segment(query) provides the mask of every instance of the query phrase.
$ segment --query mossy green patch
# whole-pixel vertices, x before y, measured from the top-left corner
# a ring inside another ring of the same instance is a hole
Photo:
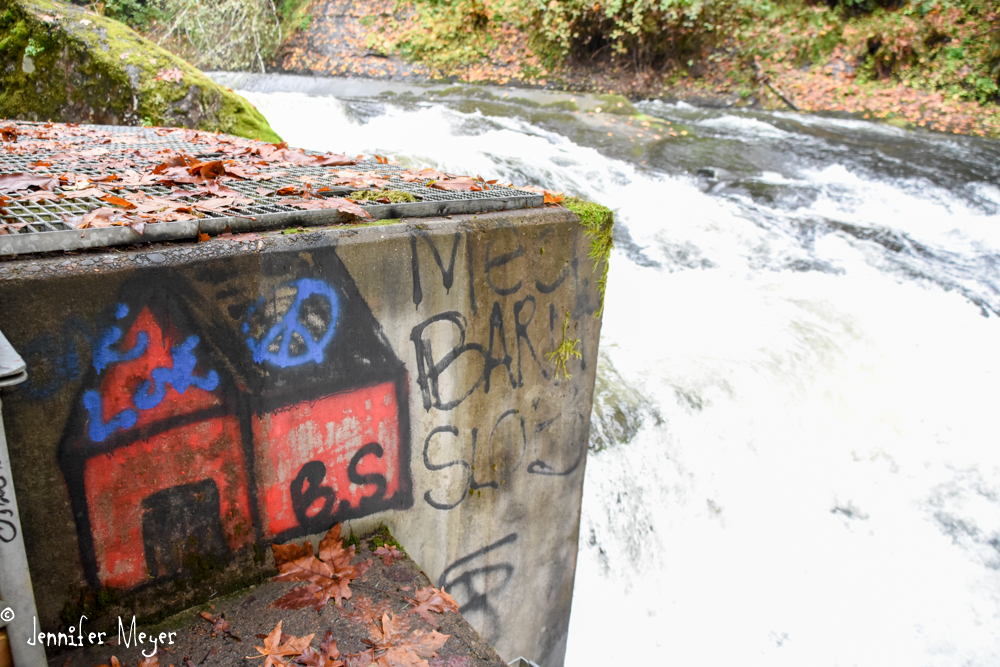
[[[542,105],[545,108],[549,108],[572,112],[579,110],[579,106],[574,100],[562,100]]]
[[[0,116],[30,120],[136,125],[143,124],[189,127],[275,142],[280,140],[261,114],[243,98],[211,81],[199,70],[142,37],[123,24],[75,6],[51,0],[0,0]],[[169,80],[168,73],[181,75],[179,81]]]
[[[562,337],[559,345],[551,352],[545,354],[546,359],[554,364],[556,368],[555,373],[555,377],[557,380],[561,371],[567,380],[572,376],[567,369],[567,362],[574,358],[582,359],[582,352],[576,349],[580,343],[580,339],[572,339],[568,338],[568,327],[570,319],[570,313],[566,311],[562,332]]]
[[[363,190],[353,192],[348,196],[352,199],[359,201],[376,201],[382,198],[386,198],[392,203],[414,202],[418,201],[416,197],[408,192],[396,190]]]
[[[382,524],[372,533],[366,537],[370,545],[373,550],[383,546],[393,546],[403,551],[403,549],[399,542],[393,537],[388,527]]]
[[[635,106],[625,97],[621,95],[611,94],[597,96],[603,103],[601,107],[602,111],[613,114],[631,116],[639,113]]]
[[[613,235],[614,215],[611,210],[598,204],[574,197],[570,197],[564,201],[564,205],[571,210],[578,216],[587,236],[591,242],[589,257],[594,261],[596,269],[603,263],[600,275],[597,281],[597,287],[599,295],[599,305],[594,317],[601,317],[603,311],[611,251],[614,246]]]

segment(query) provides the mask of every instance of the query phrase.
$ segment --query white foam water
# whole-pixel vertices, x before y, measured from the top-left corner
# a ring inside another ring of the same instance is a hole
[[[298,93],[243,91],[290,143],[316,149],[387,154],[401,161],[567,190],[611,206],[632,239],[613,255],[601,344],[616,369],[654,402],[663,422],[648,421],[633,441],[594,453],[588,462],[567,666],[632,664],[813,666],[858,665],[994,666],[1000,664],[1000,447],[995,418],[1000,392],[999,190],[972,164],[967,182],[942,185],[921,161],[928,155],[963,160],[954,140],[875,127],[858,121],[776,114],[704,113],[686,105],[660,105],[660,113],[703,114],[692,126],[702,141],[733,142],[787,156],[764,169],[747,168],[733,179],[743,185],[720,189],[666,164],[646,165],[573,142],[570,132],[520,119],[463,113],[439,101],[397,103],[374,97],[347,101]],[[869,158],[878,151],[905,173],[877,173]],[[911,142],[908,154],[877,142]],[[783,188],[776,197],[761,196],[757,188]],[[977,154],[1000,154],[991,145],[977,144]]]

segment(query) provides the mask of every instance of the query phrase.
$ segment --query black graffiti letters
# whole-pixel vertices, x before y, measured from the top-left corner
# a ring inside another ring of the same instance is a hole
[[[520,241],[517,231],[512,229],[515,235],[517,242],[517,247],[513,250],[493,257],[492,252],[494,243],[492,240],[486,243],[484,266],[484,271],[486,279],[492,290],[499,296],[508,296],[517,293],[521,288],[524,281],[518,280],[514,285],[507,287],[498,287],[493,281],[490,272],[501,267],[525,255],[525,250]]]
[[[489,393],[492,373],[498,366],[505,366],[512,388],[518,388],[511,368],[512,358],[508,351],[501,308],[499,302],[494,302],[490,318],[489,351],[485,358],[484,376],[485,382],[485,393]],[[503,357],[494,354],[497,333],[499,333],[499,339],[503,352]]]
[[[509,562],[503,562],[502,558],[490,557],[491,553],[517,541],[518,536],[515,532],[491,544],[460,558],[446,568],[439,579],[438,588],[449,590],[460,603],[460,612],[466,616],[477,613],[482,615],[481,631],[488,640],[495,641],[502,633],[501,616],[490,600],[498,594],[510,583],[515,571],[515,566]]]
[[[411,339],[416,349],[416,356],[418,375],[417,382],[420,387],[425,410],[429,410],[433,407],[442,410],[451,410],[472,394],[482,381],[482,374],[464,394],[450,400],[442,400],[440,393],[441,377],[464,353],[478,353],[482,358],[484,354],[482,345],[474,343],[466,343],[467,322],[465,317],[457,311],[449,311],[434,316],[414,327],[411,333]],[[425,335],[426,329],[439,322],[449,324],[458,330],[459,343],[439,359],[435,360],[429,335]]]
[[[370,454],[382,459],[384,453],[383,448],[377,442],[371,442],[360,448],[351,459],[347,471],[349,481],[359,486],[376,485],[376,493],[370,494],[365,498],[380,498],[384,496],[387,486],[387,479],[380,473],[363,474],[359,473],[358,468],[364,458]]]
[[[419,306],[423,298],[423,293],[420,278],[420,269],[418,253],[418,237],[423,239],[430,248],[434,259],[442,274],[442,284],[448,294],[453,284],[455,264],[461,233],[455,232],[449,265],[446,270],[442,257],[435,244],[426,232],[419,231],[410,236],[413,291],[413,301],[415,306]]]
[[[290,487],[292,507],[296,517],[302,527],[306,528],[314,525],[318,526],[327,524],[336,507],[336,498],[334,490],[330,487],[321,485],[326,475],[326,465],[320,461],[311,461],[303,465]],[[312,507],[318,501],[322,501],[322,505],[317,508]],[[309,511],[311,508],[315,509],[310,517]]]

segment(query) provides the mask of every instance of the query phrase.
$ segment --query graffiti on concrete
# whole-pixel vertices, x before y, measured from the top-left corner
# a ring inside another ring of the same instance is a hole
[[[11,543],[18,535],[16,524],[12,521],[14,516],[13,509],[10,507],[11,501],[7,496],[5,491],[9,483],[6,471],[0,468],[0,541],[7,543]]]
[[[339,300],[335,289],[320,280],[304,278],[294,282],[296,297],[286,312],[260,341],[250,338],[245,341],[253,354],[254,361],[258,363],[264,362],[285,368],[307,363],[321,363],[325,355],[325,349],[335,334]],[[319,297],[329,312],[319,326],[320,331],[314,336],[313,330],[316,326],[316,318],[304,313],[311,297]],[[243,332],[249,331],[250,323],[244,323]]]
[[[180,271],[123,288],[90,348],[91,363],[85,372],[68,370],[56,375],[64,380],[79,375],[79,394],[58,453],[75,517],[83,567],[91,585],[132,589],[156,580],[182,576],[199,562],[223,560],[254,543],[283,540],[328,529],[334,522],[412,505],[406,372],[332,248],[321,258],[325,270],[291,280],[276,271],[271,295],[222,312],[197,276]],[[238,282],[228,288],[239,297]]]
[[[426,504],[438,510],[454,510],[476,492],[498,489],[518,472],[546,476],[568,476],[579,470],[586,454],[583,438],[571,439],[583,428],[585,416],[565,410],[564,398],[549,404],[542,398],[520,391],[526,386],[561,386],[542,354],[556,347],[564,304],[568,303],[575,320],[595,312],[588,280],[581,277],[578,256],[565,257],[565,253],[544,254],[544,246],[562,243],[549,228],[528,241],[517,226],[503,227],[485,243],[477,243],[474,231],[434,237],[420,230],[410,236],[413,305],[419,310],[422,302],[452,306],[431,314],[411,328],[417,382],[424,411],[441,418],[422,440],[422,463],[440,484],[431,483],[422,495]],[[459,428],[461,406],[479,393],[496,398],[489,421],[470,428]],[[467,297],[452,294],[457,268],[464,262],[468,276]],[[473,338],[474,327],[467,313],[489,315],[478,327],[480,339]],[[587,359],[581,360],[581,371],[586,369]],[[441,341],[451,341],[451,346],[441,347]]]
[[[508,586],[515,574],[515,566],[502,556],[493,553],[517,541],[518,533],[513,533],[456,560],[445,568],[438,582],[439,588],[449,591],[460,604],[460,612],[475,623],[482,633],[493,642],[502,635],[502,617],[493,600]]]

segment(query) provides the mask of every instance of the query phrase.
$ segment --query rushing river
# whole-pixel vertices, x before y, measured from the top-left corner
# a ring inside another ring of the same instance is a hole
[[[906,131],[869,122],[783,113],[697,109],[682,103],[642,102],[640,111],[668,122],[672,136],[614,116],[562,110],[572,96],[505,89],[451,89],[273,76],[215,75],[252,101],[291,145],[388,156],[409,163],[565,190],[611,206],[618,222],[604,321],[594,445],[607,445],[588,461],[567,666],[595,665],[1000,666],[1000,158],[1000,142]],[[579,96],[584,109],[597,103]]]

